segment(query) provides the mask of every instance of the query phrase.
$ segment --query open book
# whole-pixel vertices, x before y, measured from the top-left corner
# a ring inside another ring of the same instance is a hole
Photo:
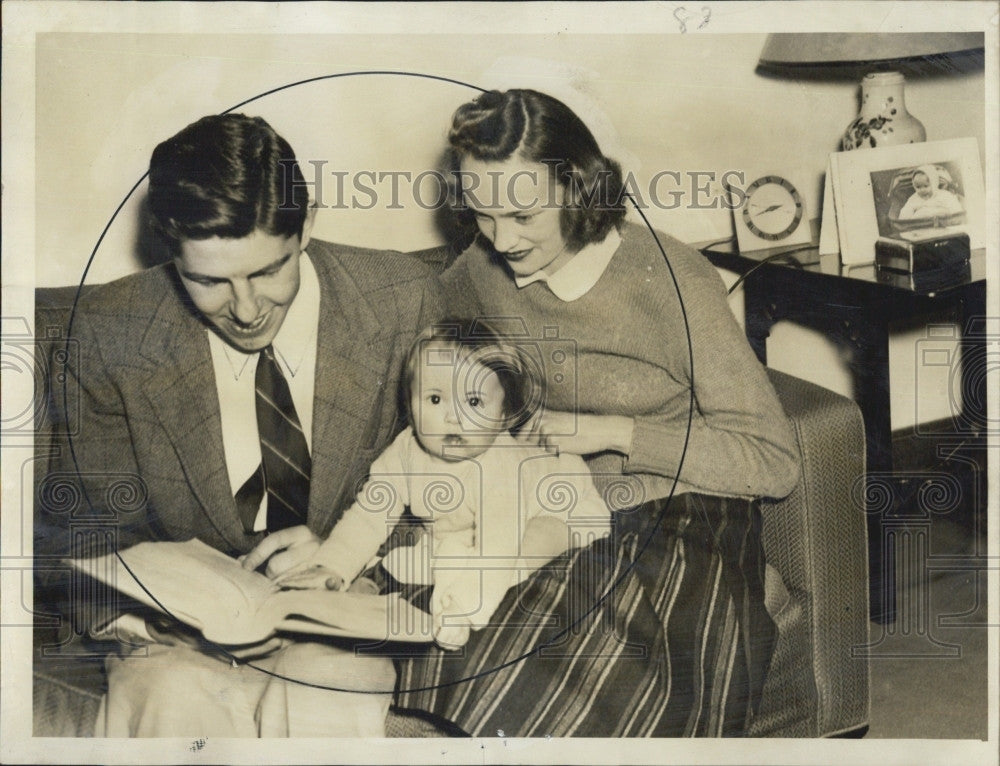
[[[433,641],[430,616],[395,595],[383,596],[324,590],[282,590],[262,574],[244,569],[239,562],[196,539],[183,542],[145,542],[119,552],[92,559],[73,559],[70,564],[136,600],[200,630],[207,640],[222,644],[257,643],[280,631],[414,642]]]

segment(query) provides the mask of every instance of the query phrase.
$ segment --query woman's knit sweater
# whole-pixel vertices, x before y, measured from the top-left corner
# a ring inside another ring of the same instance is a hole
[[[518,289],[501,257],[480,238],[440,277],[453,314],[489,318],[506,334],[519,336],[543,366],[547,384],[545,406],[553,410],[632,416],[635,426],[628,456],[609,451],[585,457],[596,483],[613,508],[633,507],[645,501],[689,491],[728,496],[785,496],[795,486],[798,469],[793,433],[764,370],[750,348],[727,303],[723,281],[705,257],[672,238],[631,223],[622,230],[622,243],[592,290],[572,302],[563,302],[539,281]]]

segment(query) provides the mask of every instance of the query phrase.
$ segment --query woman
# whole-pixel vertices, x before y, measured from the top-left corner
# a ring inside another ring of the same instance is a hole
[[[474,632],[461,653],[432,648],[401,662],[396,706],[430,713],[472,735],[543,736],[710,736],[743,734],[757,705],[776,633],[763,602],[763,558],[757,497],[787,495],[797,477],[792,433],[775,394],[728,307],[721,278],[699,253],[664,235],[625,222],[620,168],[603,155],[583,122],[561,102],[532,90],[489,92],[457,109],[449,136],[466,213],[474,218],[480,236],[441,277],[453,311],[508,322],[508,332],[526,331],[549,383],[544,415],[531,436],[550,449],[582,455],[615,515],[613,536],[562,556],[510,591],[494,616],[495,627]]]

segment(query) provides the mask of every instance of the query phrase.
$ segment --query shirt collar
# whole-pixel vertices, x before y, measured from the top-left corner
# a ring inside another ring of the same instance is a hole
[[[564,302],[573,302],[591,290],[601,277],[621,243],[621,235],[613,229],[602,242],[589,244],[575,254],[571,260],[551,275],[542,270],[524,277],[515,277],[515,282],[518,288],[522,288],[537,281],[544,281],[551,292]]]
[[[302,251],[299,264],[300,274],[299,290],[288,309],[282,324],[272,343],[277,356],[293,377],[304,360],[311,345],[315,345],[320,311],[320,289],[317,274],[306,251]],[[251,358],[256,358],[257,352],[245,353],[234,348],[209,330],[209,341],[221,348],[232,369],[235,378],[239,379],[246,370]]]

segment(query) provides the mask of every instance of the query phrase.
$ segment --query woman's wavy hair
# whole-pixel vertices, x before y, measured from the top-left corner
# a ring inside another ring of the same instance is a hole
[[[412,424],[414,420],[410,407],[420,359],[430,346],[441,347],[454,350],[456,355],[448,364],[468,359],[491,370],[496,374],[504,394],[504,429],[516,431],[534,416],[542,402],[542,382],[526,353],[519,344],[512,342],[482,318],[447,317],[436,322],[419,334],[410,349],[402,376],[401,397]]]
[[[602,154],[592,133],[574,112],[555,98],[533,90],[513,89],[502,92],[490,91],[463,105],[455,112],[449,138],[452,151],[452,167],[457,179],[461,160],[468,155],[480,161],[505,161],[516,154],[524,160],[547,165],[552,176],[564,189],[564,202],[561,212],[561,233],[569,251],[576,252],[589,244],[602,241],[613,228],[620,228],[625,216],[623,178],[618,163]],[[462,210],[460,188],[456,196],[460,213],[470,222],[469,210]]]
[[[189,125],[154,149],[150,160],[148,197],[152,227],[175,253],[181,241],[213,238],[244,238],[259,229],[270,235],[289,236],[302,233],[309,206],[308,190],[291,146],[264,119],[240,114],[209,115]]]

